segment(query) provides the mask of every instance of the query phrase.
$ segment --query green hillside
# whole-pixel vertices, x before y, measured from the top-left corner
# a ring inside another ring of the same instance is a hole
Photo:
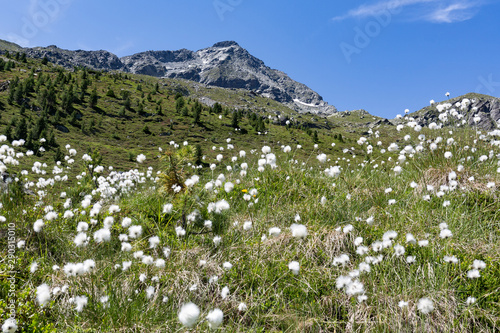
[[[243,143],[251,149],[257,148],[263,143],[279,146],[284,142],[303,146],[307,152],[316,143],[324,151],[334,153],[353,146],[356,134],[365,131],[360,128],[347,131],[343,123],[337,121],[298,113],[273,100],[258,96],[246,90],[209,87],[188,81],[155,78],[121,73],[104,73],[81,69],[67,71],[39,60],[15,58],[13,53],[10,60],[4,57],[0,76],[0,132],[8,135],[8,139],[21,139],[28,140],[26,147],[36,151],[40,137],[57,143],[46,147],[47,152],[38,154],[42,160],[51,159],[60,147],[58,143],[64,141],[79,150],[90,151],[98,147],[105,162],[124,168],[133,167],[133,157],[140,152],[146,152],[151,157],[156,156],[159,147],[165,148],[171,140],[179,144],[187,141],[193,145],[201,145],[202,155],[215,156],[212,146],[225,146],[227,138],[231,138],[234,144]],[[220,108],[211,107],[197,102],[202,98],[220,104]],[[19,130],[24,134],[16,137],[16,128],[25,118],[26,130]],[[34,133],[38,121],[43,123],[43,128]],[[95,105],[91,105],[93,90],[97,98]],[[7,81],[15,82],[8,86]],[[196,111],[199,118],[195,121]],[[337,146],[333,150],[332,142]],[[152,158],[147,163],[154,163]]]

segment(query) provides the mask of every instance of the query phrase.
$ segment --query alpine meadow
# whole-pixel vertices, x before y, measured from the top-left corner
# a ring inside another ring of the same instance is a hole
[[[340,112],[317,97],[310,104],[291,93],[310,94],[307,86],[278,91],[268,84],[265,91],[212,85],[225,75],[235,81],[242,79],[227,66],[207,74],[206,81],[134,72],[130,69],[110,70],[72,64],[64,56],[53,56],[57,49],[29,50],[12,46],[8,52],[4,41],[0,58],[0,253],[0,318],[3,332],[496,332],[500,331],[500,131],[498,127],[500,100],[476,93],[452,98],[443,91],[443,101],[391,119],[373,116],[363,110]],[[235,44],[225,42],[190,57],[219,52],[241,52]],[[264,75],[277,77],[289,87],[300,87],[281,72]],[[331,113],[311,112],[315,103]]]

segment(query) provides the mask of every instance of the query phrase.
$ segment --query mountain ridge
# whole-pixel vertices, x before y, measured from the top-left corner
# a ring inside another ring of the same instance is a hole
[[[304,84],[296,81],[283,72],[266,66],[264,62],[252,55],[235,41],[216,42],[213,46],[194,51],[183,49],[172,51],[146,51],[127,56],[121,58],[106,50],[89,51],[81,50],[66,50],[53,45],[45,47],[20,48],[29,58],[46,58],[52,63],[68,68],[79,66],[90,68],[96,70],[113,71],[113,70],[136,74],[142,74],[162,78],[179,78],[225,88],[243,88],[277,101],[301,113],[307,112],[323,116],[327,116],[337,112],[336,108],[324,101],[320,95]]]

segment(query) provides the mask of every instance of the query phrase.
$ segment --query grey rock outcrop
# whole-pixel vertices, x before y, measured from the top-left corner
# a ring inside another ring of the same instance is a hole
[[[437,124],[450,125],[458,125],[462,126],[466,125],[489,131],[499,128],[500,122],[500,98],[474,93],[470,93],[426,107],[410,115],[419,125],[426,126],[433,122]],[[440,119],[440,115],[446,113],[446,121],[441,121],[445,118]]]
[[[52,45],[47,47],[43,47],[27,48],[23,50],[29,58],[42,58],[47,57],[48,60],[53,63],[67,68],[71,68],[75,66],[80,66],[98,70],[103,70],[107,71],[112,70],[123,70],[123,64],[117,56],[107,51],[102,50],[96,51],[87,51],[81,50],[71,51],[58,48],[57,46]]]

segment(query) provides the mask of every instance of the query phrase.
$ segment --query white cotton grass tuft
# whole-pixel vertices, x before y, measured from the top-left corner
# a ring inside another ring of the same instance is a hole
[[[231,182],[227,182],[224,184],[224,188],[225,192],[230,193],[234,188],[234,184]]]
[[[37,219],[39,220],[35,221],[33,228],[36,233],[39,233],[45,225],[44,221],[41,219]]]
[[[416,240],[414,236],[410,233],[407,233],[406,236],[406,242],[410,244],[416,244]]]
[[[74,300],[75,306],[76,304],[75,310],[78,312],[82,312],[84,307],[87,305],[88,301],[88,300],[87,296],[76,296]]]
[[[434,305],[431,299],[425,297],[419,299],[417,305],[417,309],[424,314],[427,314],[433,311],[434,309]]]
[[[405,247],[401,245],[397,244],[394,247],[394,251],[396,256],[398,257],[404,254],[405,252]]]
[[[474,304],[477,300],[475,297],[469,296],[466,300],[466,305],[470,305]]]
[[[481,277],[481,275],[478,269],[472,269],[467,272],[467,277],[471,279],[477,278]]]
[[[339,256],[334,258],[333,262],[331,263],[335,266],[341,265],[344,266],[348,263],[349,263],[350,259],[348,254],[342,254]]]
[[[37,287],[36,292],[36,297],[37,301],[41,307],[43,307],[47,305],[49,303],[50,299],[50,289],[48,285],[44,283],[44,284],[41,285]]]
[[[74,239],[74,244],[75,242],[76,247],[85,247],[88,243],[88,238],[86,234],[87,233],[81,232],[76,235]]]
[[[36,272],[38,267],[38,264],[35,260],[30,266],[30,273],[34,273]]]
[[[443,261],[449,263],[458,263],[458,258],[457,260],[456,256],[444,256]]]
[[[103,220],[103,224],[104,228],[109,229],[111,228],[114,222],[114,218],[112,216],[108,216]]]
[[[171,251],[171,249],[167,247],[164,247],[163,249],[163,253],[165,257],[165,258],[169,258]]]
[[[307,237],[308,233],[306,226],[301,224],[295,224],[295,223],[290,226],[293,238],[294,237],[303,239]]]
[[[294,275],[298,275],[299,274],[300,266],[299,262],[295,261],[293,261],[288,264],[289,270],[291,270]]]
[[[160,241],[160,238],[157,236],[153,236],[148,239],[150,245],[149,247],[154,249],[155,248],[159,245]]]
[[[105,228],[101,229],[100,229],[95,232],[94,231],[94,236],[93,236],[96,243],[100,243],[109,241],[111,237],[111,234],[109,229]]]
[[[155,293],[155,288],[153,286],[149,286],[146,290],[146,297],[149,301],[154,295]]]
[[[247,305],[243,302],[241,302],[238,306],[238,310],[239,312],[243,312],[247,310],[248,309]]]
[[[143,154],[139,154],[136,159],[138,163],[142,163],[146,160],[146,156]]]
[[[344,234],[346,234],[350,232],[354,229],[353,225],[349,224],[345,226],[344,226],[342,230]]]
[[[273,227],[269,229],[269,235],[275,237],[279,236],[281,232],[281,229],[277,227]]]
[[[129,228],[129,236],[130,238],[135,239],[141,236],[142,234],[142,226],[138,225],[134,225],[130,227]]]
[[[250,221],[245,221],[243,225],[243,229],[246,231],[251,230],[252,228],[252,222]]]
[[[87,222],[85,222],[81,221],[83,222],[79,222],[77,226],[77,232],[84,232],[88,230],[89,226]]]
[[[211,311],[210,311],[206,317],[208,324],[211,329],[216,329],[222,324],[223,318],[223,311],[217,308]]]
[[[188,328],[195,326],[195,325],[198,320],[200,314],[200,310],[198,306],[193,303],[190,302],[183,305],[180,310],[178,316],[178,318],[182,325]]]
[[[3,323],[2,328],[2,332],[5,333],[12,333],[16,332],[18,328],[17,322],[14,318],[10,317],[12,318],[7,318],[7,320]]]
[[[117,213],[115,212],[120,212],[120,207],[117,205],[111,205],[108,210],[110,214]]]
[[[163,208],[162,212],[165,214],[170,214],[172,212],[173,208],[173,204],[169,203],[168,203],[164,205]]]
[[[226,299],[229,296],[230,292],[229,288],[226,286],[222,289],[221,294],[222,299]]]
[[[406,301],[401,300],[398,304],[399,307],[402,308],[408,307],[409,303]]]
[[[440,235],[438,236],[443,239],[452,237],[453,234],[452,233],[450,230],[445,228],[440,231]]]
[[[132,219],[128,217],[124,217],[121,223],[121,224],[123,228],[127,228],[131,225],[132,221]]]
[[[475,269],[479,269],[477,270],[484,269],[486,268],[486,263],[484,261],[480,260],[474,260],[472,266]]]
[[[166,263],[165,260],[160,258],[161,259],[157,259],[154,263],[156,267],[160,268],[164,268]]]
[[[213,241],[214,245],[217,246],[221,243],[222,239],[220,236],[214,236]]]

